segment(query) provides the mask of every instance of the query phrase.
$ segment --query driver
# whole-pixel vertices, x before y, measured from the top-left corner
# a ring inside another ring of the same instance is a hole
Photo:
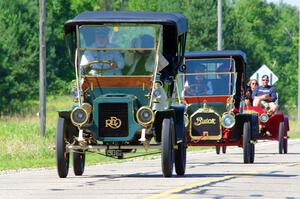
[[[104,73],[104,74],[111,75],[117,75],[121,74],[121,69],[123,69],[124,65],[124,60],[122,55],[119,51],[113,50],[106,50],[102,49],[104,50],[86,50],[83,55],[81,59],[80,65],[81,67],[85,65],[89,62],[98,60],[109,61],[110,63],[91,64],[91,70],[87,73],[94,75],[97,73],[95,69],[115,69],[113,70],[109,70],[105,72]],[[90,46],[88,47],[93,48],[115,48],[116,46],[110,43],[109,37],[110,35],[110,30],[108,27],[104,26],[96,29],[95,34],[95,39],[94,43]]]
[[[192,68],[189,73],[191,74],[186,76],[186,80],[184,86],[184,90],[186,93],[186,95],[193,96],[199,96],[208,95],[212,95],[214,91],[213,90],[212,82],[208,80],[205,79],[205,73],[204,75],[205,69],[205,65],[201,64],[197,64],[197,62],[190,62],[192,63],[188,66]]]

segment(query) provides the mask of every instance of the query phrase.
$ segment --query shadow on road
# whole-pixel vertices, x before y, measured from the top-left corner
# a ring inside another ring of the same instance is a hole
[[[238,177],[240,176],[244,176],[273,177],[284,178],[291,177],[295,177],[299,175],[296,175],[276,174],[281,171],[271,171],[271,172],[251,173],[227,173],[229,174],[219,173],[205,174],[201,173],[193,174],[186,174],[183,176],[177,176],[175,173],[172,178],[213,178],[217,177],[234,176]],[[115,180],[119,178],[161,178],[165,179],[161,174],[151,173],[133,173],[135,174],[124,175],[120,174],[116,175],[92,175],[88,176],[68,177],[71,178],[101,178],[101,181],[106,180]]]
[[[300,164],[299,162],[268,162],[255,162],[252,164],[246,164],[242,162],[232,162],[224,161],[220,161],[218,162],[194,162],[188,163],[189,168],[201,167],[202,166],[216,165],[220,164],[220,165],[224,164],[225,165],[247,165],[245,166],[254,165],[266,165],[283,164]]]

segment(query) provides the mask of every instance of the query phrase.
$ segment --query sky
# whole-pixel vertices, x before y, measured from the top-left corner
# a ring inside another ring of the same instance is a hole
[[[291,5],[296,6],[299,8],[300,8],[300,0],[283,0],[283,2],[284,2]],[[281,1],[282,0],[268,0],[269,2],[273,2],[277,3]]]

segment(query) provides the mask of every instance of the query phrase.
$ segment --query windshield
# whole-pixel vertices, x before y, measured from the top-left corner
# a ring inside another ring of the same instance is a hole
[[[230,58],[226,59],[196,59],[186,60],[186,71],[180,74],[180,80],[181,96],[218,96],[231,95],[234,93],[235,77],[235,61]]]
[[[152,75],[155,68],[155,58],[159,36],[160,29],[160,25],[140,25],[124,24],[120,25],[112,24],[110,25],[106,24],[101,26],[95,25],[87,25],[79,27],[80,39],[80,70],[82,75],[96,76],[133,75]]]

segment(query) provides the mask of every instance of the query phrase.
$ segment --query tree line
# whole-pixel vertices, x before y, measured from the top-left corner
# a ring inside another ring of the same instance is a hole
[[[276,4],[270,3],[265,0],[223,0],[223,49],[236,49],[243,50],[247,55],[247,78],[263,64],[268,65],[280,79],[275,85],[279,93],[279,102],[283,110],[297,105],[297,63],[298,41],[298,8],[282,3]],[[66,51],[63,26],[65,21],[74,17],[83,11],[104,10],[125,10],[146,11],[179,12],[183,14],[188,18],[189,28],[186,47],[186,51],[204,51],[217,49],[217,0],[166,0],[162,1],[152,0],[64,0],[46,1],[46,27],[47,61],[46,67],[47,73],[47,95],[53,95],[69,93],[71,82],[75,77],[74,70],[69,61]],[[0,30],[1,34],[0,39],[0,113],[18,112],[38,99],[39,53],[39,0],[15,0],[13,1],[0,1]]]

